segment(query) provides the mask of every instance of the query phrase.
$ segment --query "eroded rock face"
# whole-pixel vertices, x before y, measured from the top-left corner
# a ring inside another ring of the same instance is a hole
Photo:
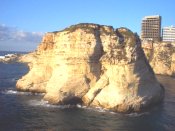
[[[175,47],[173,43],[166,43],[164,42],[154,43],[150,41],[151,42],[146,42],[142,44],[142,46],[146,55],[146,56],[149,61],[149,62],[153,69],[156,74],[167,75],[174,76],[175,74]]]
[[[29,73],[17,82],[17,89],[19,90],[39,92],[46,92],[44,99],[54,104],[72,104],[81,103],[90,106],[100,107],[122,112],[133,111],[139,111],[143,108],[159,102],[163,99],[164,93],[163,87],[159,83],[155,77],[153,72],[142,50],[139,38],[129,30],[125,28],[120,28],[115,30],[110,26],[105,26],[93,24],[78,24],[65,29],[65,30],[58,32],[47,33],[44,37],[38,48],[34,53],[30,54],[30,58],[34,59],[29,63],[30,69]]]

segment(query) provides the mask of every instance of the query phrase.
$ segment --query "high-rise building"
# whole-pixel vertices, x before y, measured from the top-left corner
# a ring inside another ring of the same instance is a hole
[[[175,27],[174,26],[170,26],[168,27],[164,27],[162,30],[162,37],[163,41],[168,42],[174,42],[175,40]]]
[[[160,41],[161,39],[161,16],[157,15],[153,16],[145,16],[142,20],[142,24],[141,35],[141,39],[143,40],[147,40]]]

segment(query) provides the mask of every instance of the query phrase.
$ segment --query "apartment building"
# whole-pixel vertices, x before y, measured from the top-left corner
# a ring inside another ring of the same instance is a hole
[[[167,27],[163,27],[162,32],[162,40],[165,42],[175,42],[175,27],[174,26],[171,26]]]
[[[144,40],[159,41],[161,40],[161,16],[157,15],[153,16],[146,16],[142,19],[141,32],[141,39]]]

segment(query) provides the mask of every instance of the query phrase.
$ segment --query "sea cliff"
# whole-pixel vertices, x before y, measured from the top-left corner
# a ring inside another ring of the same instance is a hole
[[[61,31],[47,33],[38,47],[36,51],[22,57],[21,60],[29,63],[30,71],[18,81],[16,85],[18,90],[36,92],[46,92],[44,99],[53,104],[75,104],[80,103],[86,105],[86,106],[99,107],[121,112],[138,111],[162,101],[164,96],[164,90],[160,83],[158,82],[152,69],[141,47],[141,43],[139,37],[128,29],[122,28],[115,29],[111,26],[107,26],[94,24],[77,24],[69,27]]]
[[[175,43],[171,42],[160,42],[144,41],[146,42],[142,42],[142,47],[145,53],[147,58],[155,73],[156,74],[164,75],[175,76]]]

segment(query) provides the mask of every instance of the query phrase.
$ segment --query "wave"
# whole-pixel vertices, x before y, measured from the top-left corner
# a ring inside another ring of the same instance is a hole
[[[70,108],[77,108],[89,110],[98,112],[103,113],[117,114],[121,114],[120,113],[114,112],[107,109],[106,109],[99,107],[90,107],[78,104],[76,105],[57,105],[49,104],[49,102],[44,100],[40,100],[34,99],[36,100],[29,100],[28,104],[31,106],[38,106],[42,107],[55,108],[63,109]],[[43,95],[46,93],[38,93],[24,92],[13,90],[4,90],[6,91],[2,91],[1,93],[9,95]],[[145,112],[139,113],[133,112],[135,113],[124,114],[125,116],[130,117],[139,117],[144,115],[148,115],[149,113],[150,112]]]
[[[145,112],[139,113],[141,112],[137,113],[135,112],[133,113],[125,114],[125,116],[132,117],[139,117],[145,115],[149,115],[149,112]]]
[[[99,107],[88,107],[83,105],[77,104],[76,107],[78,108],[90,110],[102,113],[107,113],[114,114],[118,114],[115,112],[113,112],[107,109],[106,109]]]
[[[89,107],[81,105],[80,106],[79,104],[75,106],[78,108],[80,108],[89,110],[96,111],[102,113],[108,113],[116,115],[123,115],[129,117],[139,117],[145,115],[149,115],[149,112],[138,112],[137,114],[137,112],[126,114],[121,113],[112,111],[108,109],[100,108],[102,107],[98,107],[92,108],[94,107]]]
[[[29,105],[34,106],[46,107],[53,108],[61,108],[59,109],[72,108],[76,106],[71,105],[57,105],[49,104],[48,101],[42,100],[30,100],[28,103]]]
[[[5,54],[0,56],[0,59],[10,58],[11,57],[17,54],[15,53],[11,54]]]
[[[2,91],[1,93],[9,95],[44,95],[46,93],[37,93],[25,92],[13,90],[4,90],[6,91]]]
[[[75,105],[57,105],[49,104],[49,103],[48,101],[40,100],[30,100],[28,104],[32,106],[36,106],[50,108],[57,108],[61,109],[72,108],[78,108],[82,109],[89,110],[102,113],[108,113],[114,115],[118,114],[123,115],[123,114],[111,111],[107,109],[104,109],[100,107],[94,107],[96,108],[90,107],[89,107],[82,105],[79,104]],[[124,114],[125,116],[132,117],[139,117],[144,115],[148,115],[150,113],[146,112],[142,112],[144,113],[136,113]]]
[[[61,109],[72,108],[77,108],[91,110],[99,112],[107,112],[108,110],[100,108],[101,107],[97,107],[95,108],[89,107],[82,105],[79,104],[75,105],[57,105],[49,104],[49,102],[44,100],[38,100],[34,99],[36,100],[30,100],[28,103],[29,105],[34,106],[46,107],[51,108],[57,108]]]
[[[0,59],[5,59],[5,56],[0,56]]]

